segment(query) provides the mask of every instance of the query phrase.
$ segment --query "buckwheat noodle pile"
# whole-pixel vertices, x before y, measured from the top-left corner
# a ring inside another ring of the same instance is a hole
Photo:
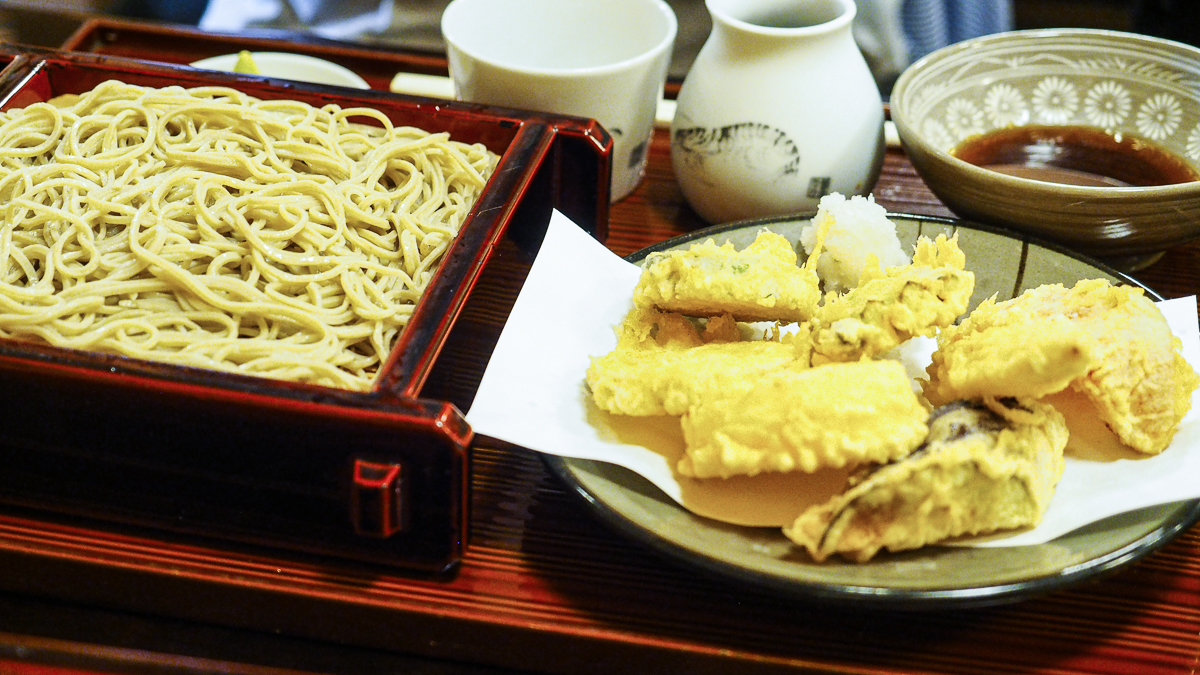
[[[87,93],[0,114],[0,335],[66,347],[360,390],[368,389],[434,270],[494,168],[498,158],[480,145],[468,145],[414,128],[394,127],[383,113],[365,108],[315,107],[299,101],[262,101],[225,87],[147,89],[110,80]]]

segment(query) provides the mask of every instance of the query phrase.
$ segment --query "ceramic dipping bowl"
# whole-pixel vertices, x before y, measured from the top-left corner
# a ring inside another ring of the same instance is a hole
[[[1200,237],[1200,49],[1152,37],[1091,29],[1046,29],[1003,33],[961,42],[928,55],[911,65],[898,79],[890,99],[890,112],[905,151],[933,193],[961,218],[1009,228],[1069,247],[1125,271],[1140,269],[1157,261],[1170,246]]]

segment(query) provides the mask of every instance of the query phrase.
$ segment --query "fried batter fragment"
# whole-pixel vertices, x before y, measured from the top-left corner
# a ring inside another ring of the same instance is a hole
[[[1137,287],[1115,285],[1100,279],[1081,281],[1070,289],[1060,284],[1037,287],[1007,302],[984,302],[960,325],[943,331],[928,371],[930,378],[924,389],[931,404],[978,396],[1043,396],[1071,387],[1085,395],[1095,406],[1100,417],[1127,446],[1146,454],[1157,454],[1169,445],[1181,420],[1190,408],[1192,394],[1200,379],[1180,353],[1180,343],[1153,302]]]
[[[881,269],[877,264],[869,264],[864,270],[858,285],[843,295],[829,294],[815,315],[812,348],[812,365],[830,362],[847,361],[884,354],[915,336],[932,336],[940,329],[949,326],[966,311],[974,288],[974,274],[965,270],[965,256],[957,244],[957,239],[939,235],[935,241],[923,236],[918,240],[912,264]]]
[[[777,321],[786,323],[805,320],[811,316],[820,299],[819,280],[815,270],[797,264],[798,257],[791,243],[781,235],[763,230],[751,245],[738,252],[730,242],[718,247],[712,239],[694,245],[688,250],[651,254],[634,293],[634,303],[640,307],[650,307],[691,316],[708,316],[728,314],[740,321]]]
[[[641,308],[633,310],[618,329],[618,345],[611,353],[593,359],[587,373],[587,384],[598,407],[609,412],[634,416],[681,415],[699,400],[723,397],[746,391],[766,373],[783,368],[807,368],[807,358],[799,357],[803,352],[787,342],[772,340],[742,340],[736,323],[728,316],[709,318],[703,332],[682,315]]]
[[[914,549],[955,536],[980,534],[1034,525],[1041,521],[1064,469],[1063,452],[1068,434],[1064,419],[1052,406],[1037,401],[1007,401],[990,405],[956,402],[933,411],[928,438],[920,448],[898,461],[867,469],[851,478],[848,489],[825,504],[808,509],[783,533],[820,563],[836,553],[858,562],[866,562],[882,549],[893,551]]]
[[[784,369],[762,374],[751,389],[740,395],[716,398],[702,397],[681,421],[687,450],[677,469],[683,475],[699,478],[753,475],[763,472],[813,471],[828,467],[836,468],[863,462],[882,462],[908,454],[926,438],[928,411],[920,402],[902,365],[893,361],[862,361],[832,364],[809,369]]]

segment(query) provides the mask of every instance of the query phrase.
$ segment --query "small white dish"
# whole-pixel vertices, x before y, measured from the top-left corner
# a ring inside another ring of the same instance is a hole
[[[358,75],[343,66],[318,58],[300,54],[277,52],[252,52],[251,56],[261,75],[271,77],[311,83],[324,84],[369,90],[369,84]],[[194,67],[211,70],[232,72],[238,60],[238,53],[232,53],[199,60],[190,64]]]

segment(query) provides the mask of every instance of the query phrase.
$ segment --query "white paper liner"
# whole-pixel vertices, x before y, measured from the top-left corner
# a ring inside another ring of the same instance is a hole
[[[614,330],[631,308],[631,296],[642,269],[618,257],[556,210],[543,244],[500,337],[466,419],[476,432],[541,452],[571,458],[597,460],[621,465],[647,478],[672,499],[701,514],[738,523],[763,526],[789,522],[805,504],[823,501],[839,485],[840,475],[830,474],[813,482],[812,477],[779,475],[753,478],[754,504],[761,506],[764,489],[779,495],[758,523],[744,514],[743,505],[727,504],[746,488],[738,481],[692,481],[674,474],[674,460],[682,454],[682,439],[677,418],[629,418],[607,414],[594,406],[583,382],[591,357],[607,354],[617,344]],[[965,542],[976,546],[1010,546],[1042,543],[1108,516],[1156,505],[1200,498],[1200,418],[1194,393],[1192,409],[1184,419],[1170,447],[1158,456],[1096,461],[1070,458],[1046,516],[1038,527],[1009,536]],[[1200,334],[1195,296],[1159,303],[1174,333],[1182,339],[1184,356],[1194,368],[1200,361]],[[699,484],[723,493],[714,495],[695,493]]]

